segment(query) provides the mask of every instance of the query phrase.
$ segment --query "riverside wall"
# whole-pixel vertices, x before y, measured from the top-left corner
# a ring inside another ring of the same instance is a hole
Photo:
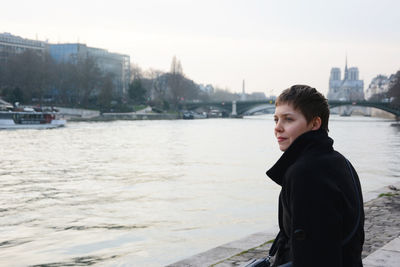
[[[149,111],[132,112],[124,113],[100,113],[99,111],[93,110],[79,109],[69,108],[55,107],[59,110],[59,115],[69,121],[103,121],[126,120],[170,120],[179,119],[182,117],[178,114],[160,113],[152,113]]]
[[[107,121],[124,120],[169,120],[180,119],[179,115],[172,114],[168,114],[138,113],[120,113],[122,114],[115,113],[112,113],[108,114],[102,114],[98,116],[88,118],[82,117],[72,117],[67,120],[72,121],[76,121],[74,122],[83,121],[92,121],[103,122]]]

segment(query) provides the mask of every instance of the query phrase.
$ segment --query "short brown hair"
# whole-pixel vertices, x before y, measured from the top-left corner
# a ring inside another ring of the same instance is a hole
[[[321,121],[321,128],[328,132],[329,111],[329,107],[327,99],[319,92],[314,88],[307,85],[294,85],[289,88],[284,90],[278,97],[276,100],[275,105],[278,106],[282,104],[289,104],[293,105],[293,108],[299,110],[305,117],[308,124],[316,117],[320,117]]]

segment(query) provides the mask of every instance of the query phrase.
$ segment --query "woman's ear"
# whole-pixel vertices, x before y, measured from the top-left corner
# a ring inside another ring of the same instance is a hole
[[[316,130],[320,129],[321,125],[322,122],[320,117],[315,117],[312,121],[312,126],[311,130]]]

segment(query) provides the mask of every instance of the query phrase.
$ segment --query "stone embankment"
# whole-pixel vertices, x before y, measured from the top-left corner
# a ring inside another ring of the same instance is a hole
[[[80,109],[68,108],[56,107],[58,110],[60,115],[69,121],[103,121],[126,120],[171,120],[180,118],[179,114],[155,113],[153,113],[149,107],[142,110],[136,112],[120,113],[100,113],[99,111],[93,110]]]
[[[68,120],[72,120],[77,119],[77,120],[82,119],[88,120],[89,119],[100,116],[100,112],[95,110],[80,109],[74,108],[54,107],[58,110],[59,114]]]
[[[104,113],[97,117],[91,119],[91,120],[102,121],[124,120],[169,120],[178,119],[180,118],[178,114],[155,113],[145,113],[133,112],[131,113]]]
[[[363,259],[364,267],[390,267],[399,266],[400,258],[400,183],[364,194],[365,226],[365,241],[362,255]],[[254,234],[246,238],[226,244],[170,265],[168,267],[199,266],[208,266],[223,267],[242,266],[251,259],[265,257],[268,252],[277,229]]]

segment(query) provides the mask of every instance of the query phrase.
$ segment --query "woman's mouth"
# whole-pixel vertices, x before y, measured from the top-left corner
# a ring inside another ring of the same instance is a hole
[[[277,137],[277,141],[280,142],[282,142],[286,140],[288,138],[281,137]]]

